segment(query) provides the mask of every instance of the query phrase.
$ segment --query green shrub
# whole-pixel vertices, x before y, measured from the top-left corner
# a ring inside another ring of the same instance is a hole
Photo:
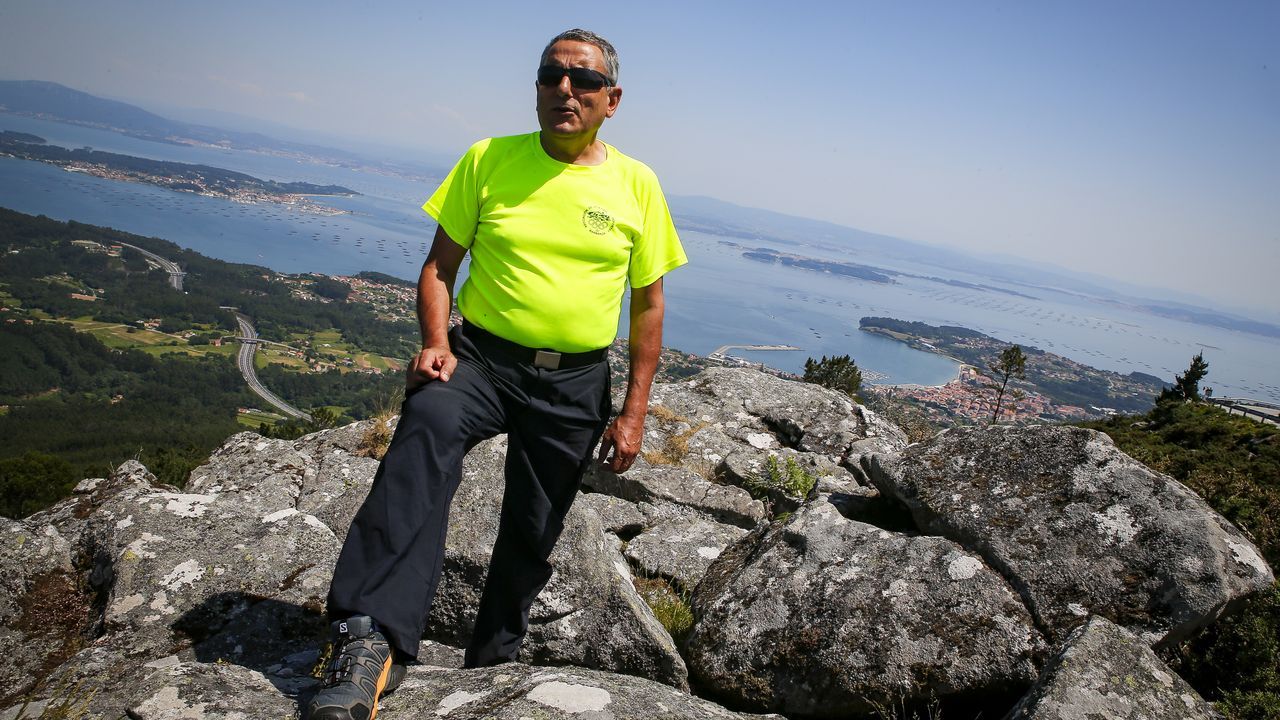
[[[769,496],[772,492],[780,492],[792,498],[803,500],[811,491],[817,482],[817,477],[809,473],[797,463],[795,459],[789,456],[780,464],[776,455],[769,455],[762,473],[747,480],[746,488],[754,497],[761,498]]]

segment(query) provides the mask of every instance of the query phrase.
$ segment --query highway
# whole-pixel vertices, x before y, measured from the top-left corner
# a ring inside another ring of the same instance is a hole
[[[248,318],[242,314],[233,310],[240,328],[241,344],[237,359],[238,366],[250,389],[269,403],[291,417],[312,420],[308,414],[290,405],[263,386],[257,377],[254,362],[254,354],[259,343],[264,342],[257,337],[256,330]],[[176,263],[138,246],[122,242],[118,244],[136,250],[160,266],[169,276],[169,282],[174,289],[182,291],[185,274]]]
[[[1230,414],[1239,414],[1251,417],[1258,421],[1275,425],[1280,425],[1280,405],[1271,403],[1243,398],[1227,398],[1213,397],[1206,400],[1221,407],[1222,407]]]
[[[135,250],[143,254],[150,259],[160,265],[163,270],[169,274],[169,281],[172,287],[177,290],[182,291],[185,274],[177,264],[143,248],[123,242],[118,242],[118,244]]]
[[[309,421],[311,417],[306,413],[290,405],[263,386],[257,377],[254,362],[254,357],[259,341],[257,337],[256,330],[248,318],[239,312],[234,312],[235,316],[240,328],[240,336],[241,345],[237,359],[238,367],[249,386],[255,393],[287,415]]]

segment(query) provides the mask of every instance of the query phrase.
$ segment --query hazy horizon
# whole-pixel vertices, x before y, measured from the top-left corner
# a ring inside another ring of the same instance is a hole
[[[95,95],[125,100],[164,116],[167,108],[205,108],[303,134],[288,140],[411,149],[423,158],[447,162],[477,138],[534,130],[532,71],[545,39],[568,26],[592,27],[615,42],[621,57],[624,103],[601,137],[655,168],[669,194],[699,195],[989,257],[1011,257],[1143,288],[1175,290],[1184,300],[1276,319],[1271,276],[1280,262],[1280,79],[1275,75],[1280,6],[1259,3],[1214,7],[1178,3],[1094,4],[1024,7],[878,6],[799,2],[783,13],[767,4],[536,7],[500,4],[472,10],[397,3],[362,9],[310,4],[189,6],[147,2],[42,4],[20,0],[0,10],[0,77],[58,82]]]

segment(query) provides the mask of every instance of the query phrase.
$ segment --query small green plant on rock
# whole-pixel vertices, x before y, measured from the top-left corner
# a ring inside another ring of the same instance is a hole
[[[655,577],[633,577],[633,583],[637,591],[649,606],[658,620],[671,636],[677,647],[681,647],[691,631],[693,624],[693,616],[688,593],[678,591],[664,579]]]
[[[779,491],[793,498],[805,499],[816,484],[817,477],[804,469],[794,458],[789,456],[781,463],[776,455],[770,455],[767,459],[763,471],[757,476],[748,478],[746,488],[753,496],[760,497],[769,495],[771,491]]]

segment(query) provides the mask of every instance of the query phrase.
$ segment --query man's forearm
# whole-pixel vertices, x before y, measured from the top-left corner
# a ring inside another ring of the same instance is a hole
[[[442,228],[438,228],[430,251],[421,271],[417,287],[417,301],[416,306],[423,347],[445,347],[448,343],[449,317],[453,300],[452,294],[458,268],[466,251],[451,240]]]
[[[418,282],[417,297],[417,313],[422,339],[422,347],[438,347],[446,345],[450,312],[452,305],[452,294],[451,285],[442,277],[439,268],[429,259],[424,265]]]
[[[651,387],[660,357],[664,308],[661,288],[660,280],[658,289],[644,288],[633,290],[630,323],[629,352],[630,365],[626,398],[621,414],[636,417],[643,417],[647,411]]]

